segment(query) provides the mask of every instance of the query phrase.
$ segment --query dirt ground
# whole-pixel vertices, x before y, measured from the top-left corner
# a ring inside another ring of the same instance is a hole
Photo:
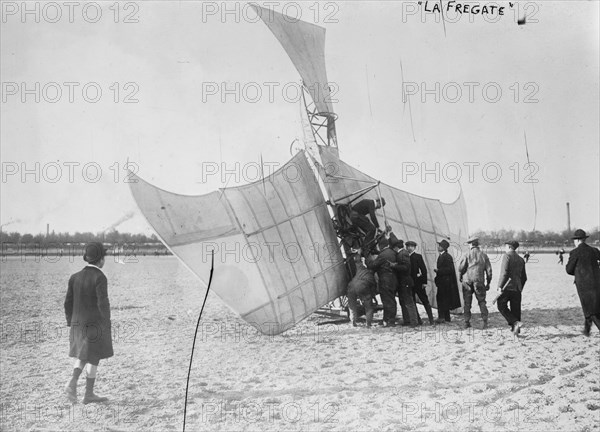
[[[186,430],[193,431],[509,431],[551,430],[578,431],[600,430],[600,336],[596,328],[588,339],[581,334],[582,312],[573,282],[553,255],[535,255],[527,266],[529,280],[523,293],[523,336],[515,339],[489,297],[490,329],[481,331],[478,306],[474,307],[473,330],[462,330],[462,316],[454,316],[450,325],[424,326],[416,330],[403,327],[390,328],[341,325],[317,325],[325,319],[314,315],[284,335],[271,337],[258,334],[210,294],[198,333],[189,389]],[[194,276],[173,257],[140,257],[139,262],[121,265],[109,260],[106,265],[113,321],[114,357],[100,362],[95,392],[111,399],[106,404],[70,405],[61,391],[71,375],[73,359],[67,358],[69,339],[62,308],[69,275],[84,266],[80,258],[50,258],[36,262],[33,256],[24,261],[13,257],[2,261],[0,302],[1,318],[0,390],[2,430],[143,431],[182,430],[186,380],[196,321],[205,291]],[[83,397],[85,379],[80,379],[78,393]],[[499,260],[494,260],[494,270],[498,271]]]

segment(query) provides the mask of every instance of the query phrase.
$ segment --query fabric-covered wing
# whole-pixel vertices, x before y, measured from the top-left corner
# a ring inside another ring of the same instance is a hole
[[[433,281],[438,253],[436,241],[446,238],[451,245],[449,252],[453,256],[456,269],[463,254],[466,250],[464,244],[468,237],[468,225],[465,202],[462,191],[456,201],[450,204],[408,193],[380,182],[379,189],[386,202],[385,215],[395,234],[404,241],[413,240],[418,244],[418,252],[423,255],[428,271],[428,296],[432,306],[436,307],[436,295],[437,289]],[[377,182],[378,181],[342,161],[327,147],[320,147],[322,160],[328,176],[324,176],[324,182],[330,196],[335,201]],[[377,189],[372,189],[362,198],[378,199]],[[376,214],[383,230],[383,212],[380,208]],[[340,200],[346,203],[354,197]],[[460,296],[462,301],[462,290],[459,289]]]
[[[325,29],[316,25],[301,21],[274,11],[270,9],[266,9],[254,4],[250,4],[279,41],[297,69],[316,106],[319,113],[333,113],[326,71],[324,51],[325,39]]]
[[[143,214],[165,244],[182,262],[206,284],[210,273],[211,257],[214,250],[214,272],[211,288],[225,303],[245,320],[265,334],[278,334],[288,329],[328,302],[340,296],[347,285],[347,276],[331,220],[316,179],[309,166],[304,152],[300,152],[279,170],[260,181],[240,187],[228,188],[201,196],[183,196],[161,190],[136,177],[136,182],[130,184],[133,195]]]

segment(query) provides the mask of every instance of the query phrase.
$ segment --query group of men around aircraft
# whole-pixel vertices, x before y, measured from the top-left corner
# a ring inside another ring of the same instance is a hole
[[[358,316],[359,298],[365,307],[367,326],[372,326],[374,308],[373,301],[378,289],[383,305],[383,326],[395,326],[397,310],[396,294],[399,298],[404,324],[414,327],[422,323],[415,302],[417,296],[425,307],[430,325],[434,323],[433,313],[427,294],[427,269],[422,256],[415,252],[417,242],[398,239],[387,225],[386,232],[376,236],[378,225],[375,210],[386,204],[383,198],[379,200],[363,200],[352,207],[351,220],[367,234],[367,241],[378,239],[378,254],[352,255],[356,268],[355,275],[349,284],[347,294],[352,322],[355,326]],[[97,396],[94,392],[96,373],[100,360],[112,357],[111,315],[107,289],[107,279],[102,270],[107,250],[102,243],[91,243],[86,246],[83,259],[89,264],[69,279],[64,305],[66,323],[70,328],[69,355],[75,358],[72,376],[64,391],[69,401],[77,403],[77,382],[85,367],[87,371],[84,404],[108,401],[106,397]],[[583,333],[589,337],[592,322],[600,329],[600,250],[585,244],[586,233],[578,228],[573,237],[576,248],[571,251],[566,268],[567,274],[574,275],[585,318]],[[492,270],[488,256],[480,250],[478,238],[470,238],[470,250],[461,260],[458,268],[463,291],[465,326],[470,328],[472,299],[474,295],[480,307],[484,329],[488,323],[486,296],[492,280]],[[519,242],[507,241],[505,254],[502,259],[497,298],[498,308],[517,336],[521,327],[521,292],[527,279],[524,260],[516,252]],[[453,258],[448,252],[449,244],[447,240],[437,242],[439,254],[436,265],[434,281],[437,287],[438,324],[451,321],[450,311],[461,306]],[[89,327],[97,330],[88,332]]]
[[[416,307],[417,296],[425,309],[430,324],[451,322],[450,311],[461,306],[453,257],[448,252],[450,244],[445,239],[437,242],[438,252],[434,281],[437,287],[436,299],[439,317],[435,321],[427,292],[427,269],[422,255],[416,253],[417,243],[411,240],[405,243],[394,234],[387,224],[385,233],[381,231],[374,211],[386,205],[383,198],[377,200],[364,199],[352,207],[350,220],[366,234],[363,245],[378,239],[376,248],[353,254],[351,258],[356,266],[356,273],[349,284],[347,294],[351,322],[356,327],[361,302],[364,308],[367,327],[371,327],[374,313],[374,297],[379,293],[383,309],[383,317],[381,325],[391,327],[396,325],[397,306],[396,295],[399,299],[402,315],[403,325],[414,327],[424,324]],[[585,243],[586,233],[579,229],[572,235],[576,247],[571,253],[566,268],[568,274],[574,275],[585,318],[583,333],[589,337],[592,322],[600,329],[600,250],[589,246]],[[480,248],[478,238],[470,238],[467,242],[470,246],[468,253],[463,256],[458,265],[459,280],[462,284],[465,329],[471,327],[471,309],[474,296],[479,306],[483,329],[488,328],[488,311],[486,297],[492,281],[492,269],[489,258]],[[521,294],[527,280],[525,261],[516,251],[520,245],[517,241],[509,240],[505,242],[505,253],[502,258],[496,298],[493,301],[515,335],[519,335],[521,327]]]

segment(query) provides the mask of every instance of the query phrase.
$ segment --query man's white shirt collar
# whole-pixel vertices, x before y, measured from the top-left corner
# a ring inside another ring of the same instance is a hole
[[[104,273],[102,269],[99,267],[95,265],[91,264],[88,263],[86,266],[87,267],[91,267],[95,268],[99,270],[103,273]]]

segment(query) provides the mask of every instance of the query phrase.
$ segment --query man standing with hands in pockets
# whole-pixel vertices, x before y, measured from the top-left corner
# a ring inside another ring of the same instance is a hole
[[[524,260],[515,252],[519,245],[518,241],[505,241],[506,248],[506,252],[502,259],[501,267],[498,285],[498,291],[501,293],[497,299],[497,305],[498,309],[511,327],[514,335],[518,336],[522,326],[521,319],[521,293],[527,279]],[[507,304],[510,303],[510,308]]]

